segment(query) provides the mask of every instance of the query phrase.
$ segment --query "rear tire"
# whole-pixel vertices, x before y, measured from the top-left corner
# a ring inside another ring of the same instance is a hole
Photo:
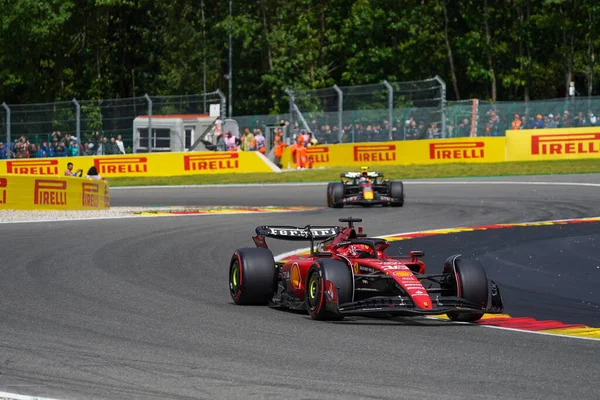
[[[262,248],[242,248],[236,250],[231,259],[229,273],[229,284],[230,294],[235,304],[240,305],[267,305],[272,298],[276,290],[276,270],[273,255],[270,250]]]
[[[309,269],[306,280],[305,291],[305,299],[308,313],[313,319],[320,320],[342,320],[344,317],[339,311],[330,309],[332,303],[327,304],[326,297],[326,281],[332,282],[336,289],[338,301],[337,305],[351,302],[353,294],[353,280],[349,267],[342,261],[331,259],[321,259],[314,263]]]
[[[457,296],[485,309],[488,302],[488,280],[486,272],[484,268],[478,261],[470,259],[465,259],[458,257],[455,262],[456,264],[456,286],[448,294]],[[461,313],[457,312],[449,312],[447,315],[451,321],[472,322],[479,320],[484,314],[484,312]],[[445,263],[443,273],[453,273],[451,263],[454,257],[450,257]]]
[[[328,183],[328,206],[332,208],[343,208],[344,204],[343,201],[345,192],[345,188],[343,183],[340,182]]]
[[[404,204],[404,193],[403,182],[399,181],[391,181],[389,184],[389,194],[392,199],[391,204],[392,207],[402,207]]]

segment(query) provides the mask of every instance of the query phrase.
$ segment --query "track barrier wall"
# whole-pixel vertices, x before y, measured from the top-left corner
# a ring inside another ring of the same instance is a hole
[[[59,158],[20,159],[4,160],[0,163],[0,175],[33,175],[62,176],[69,162],[73,162],[73,170],[82,169],[84,177],[91,166],[95,166],[98,172],[103,178],[128,177],[173,176],[227,173],[241,173],[274,172],[278,169],[273,165],[261,154],[257,152],[192,152],[170,153],[142,153],[126,155],[96,156],[69,157]]]
[[[505,150],[506,142],[504,137],[496,138],[472,138],[404,141],[314,146],[307,147],[307,155],[313,158],[313,167],[355,166],[370,165],[399,165],[453,163],[485,163],[502,162],[506,160]],[[282,158],[282,165],[296,166],[293,162],[290,148],[288,146]]]
[[[311,146],[307,148],[308,156],[313,158],[313,168],[326,167],[352,166],[463,163],[493,163],[509,161],[537,161],[600,158],[600,127],[576,128],[507,131],[504,137],[472,137],[447,139],[338,144]],[[74,163],[74,170],[82,169],[84,174],[94,165],[103,178],[130,177],[177,176],[228,173],[262,173],[279,172],[278,168],[259,152],[194,152],[142,153],[123,155],[0,160],[0,176],[26,176],[31,175],[62,176],[69,162]],[[284,167],[296,168],[291,155],[290,145],[284,151],[281,162]]]
[[[450,139],[404,141],[367,143],[359,143],[313,146],[307,147],[307,155],[313,158],[313,168],[343,166],[432,164],[455,163],[493,163],[509,161],[537,161],[600,158],[600,127],[580,128],[506,131],[506,137],[485,137]],[[287,147],[282,157],[282,166],[295,168],[291,153],[291,147]]]
[[[103,181],[72,177],[50,177],[39,175],[24,176],[0,174],[0,209],[27,210],[101,210],[110,208],[110,194],[109,185]]]

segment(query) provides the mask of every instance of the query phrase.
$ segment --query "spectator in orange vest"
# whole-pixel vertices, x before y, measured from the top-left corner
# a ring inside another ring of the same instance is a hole
[[[291,149],[293,162],[296,164],[296,169],[305,169],[308,161],[307,154],[307,150],[304,144],[304,139],[302,135],[297,136],[297,144],[293,145]]]
[[[514,119],[511,124],[512,130],[519,130],[520,127],[522,123],[520,118],[519,115],[520,114],[515,114],[514,117]]]
[[[280,131],[276,134],[274,142],[274,154],[275,158],[274,161],[276,165],[280,168],[282,168],[281,159],[285,147],[287,147],[287,143],[283,140],[283,133],[284,132]]]

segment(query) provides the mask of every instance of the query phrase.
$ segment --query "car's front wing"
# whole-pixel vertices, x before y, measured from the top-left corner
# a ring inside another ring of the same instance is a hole
[[[451,312],[467,313],[480,312],[495,314],[503,312],[503,304],[495,302],[486,308],[479,307],[461,298],[455,297],[437,297],[433,299],[433,307],[430,309],[423,309],[415,306],[412,300],[407,296],[399,296],[389,297],[379,296],[350,303],[340,304],[337,311],[343,315],[349,316],[372,315],[410,316],[427,315],[441,315]]]

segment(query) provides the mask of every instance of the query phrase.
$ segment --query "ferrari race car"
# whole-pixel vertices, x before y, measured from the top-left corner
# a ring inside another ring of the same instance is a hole
[[[328,184],[327,191],[327,205],[331,208],[341,208],[348,204],[367,206],[379,204],[384,206],[401,207],[404,205],[404,190],[402,181],[392,181],[385,179],[382,173],[374,172],[368,172],[368,168],[363,167],[361,172],[348,172],[340,174],[341,182],[332,182]]]
[[[256,247],[235,249],[229,265],[229,290],[234,303],[238,305],[268,305],[275,308],[285,308],[293,310],[306,310],[314,320],[340,320],[347,316],[367,316],[376,317],[446,315],[453,321],[473,322],[480,319],[484,313],[502,313],[503,301],[497,284],[488,278],[485,270],[479,262],[456,255],[449,256],[443,265],[441,273],[430,274],[425,272],[424,255],[423,251],[411,251],[408,256],[392,256],[385,254],[389,244],[385,239],[366,237],[361,228],[353,225],[362,219],[342,218],[340,222],[348,222],[348,227],[328,226],[307,226],[303,228],[287,226],[259,226],[253,239]],[[285,240],[310,241],[310,254],[286,261],[276,262],[266,243],[266,237]]]

